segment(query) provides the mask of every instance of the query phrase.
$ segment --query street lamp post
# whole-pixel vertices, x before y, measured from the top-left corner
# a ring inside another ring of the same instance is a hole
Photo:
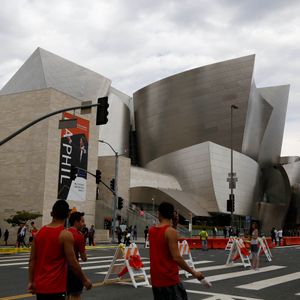
[[[235,188],[235,184],[237,180],[237,179],[234,173],[233,172],[233,111],[234,109],[238,109],[238,106],[234,105],[231,105],[231,117],[230,134],[230,138],[231,156],[231,164],[230,179],[229,183],[230,191],[231,209],[231,226],[233,226],[233,214],[234,208],[233,210],[234,204],[234,200],[235,202],[233,190]]]
[[[113,218],[112,239],[112,243],[116,242],[115,241],[115,237],[114,236],[116,228],[116,210],[118,198],[118,178],[119,160],[119,156],[117,151],[115,151],[113,147],[107,142],[103,140],[99,140],[99,142],[103,143],[108,145],[114,153],[115,155],[115,181],[114,192],[113,211]]]

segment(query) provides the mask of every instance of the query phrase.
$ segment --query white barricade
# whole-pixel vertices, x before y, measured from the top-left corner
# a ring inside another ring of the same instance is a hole
[[[187,264],[192,268],[195,269],[195,268],[192,256],[190,250],[189,246],[186,240],[183,240],[182,243],[178,242],[178,246],[180,254],[184,259]],[[189,275],[189,273],[185,271],[185,275],[187,279]]]
[[[266,239],[265,237],[261,237],[263,238],[258,238],[258,242],[259,246],[258,255],[263,254],[265,254],[266,257],[269,262],[273,261],[272,260],[272,255]]]
[[[251,267],[251,263],[249,257],[249,252],[245,246],[243,241],[242,239],[238,239],[234,238],[231,247],[226,264],[231,264],[237,262],[240,258],[242,262],[244,266],[245,267]]]
[[[139,286],[149,286],[149,281],[141,261],[141,258],[136,244],[132,243],[132,244],[126,248],[124,244],[120,244],[116,251],[108,272],[105,276],[104,283],[108,281],[110,276],[113,274],[118,275],[119,278],[124,275],[128,272],[132,283],[135,288]],[[115,263],[119,260],[122,260],[123,263],[119,264]],[[142,280],[136,281],[137,277]]]

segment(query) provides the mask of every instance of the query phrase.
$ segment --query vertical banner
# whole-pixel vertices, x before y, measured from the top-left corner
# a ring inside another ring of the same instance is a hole
[[[61,131],[61,139],[60,158],[59,171],[58,194],[58,199],[80,201],[85,201],[86,197],[86,188],[88,160],[89,123],[89,121],[73,115],[69,113],[63,112],[63,119],[77,119],[77,128],[63,129]],[[75,179],[71,180],[71,170],[71,169],[77,168],[75,175],[76,175]]]

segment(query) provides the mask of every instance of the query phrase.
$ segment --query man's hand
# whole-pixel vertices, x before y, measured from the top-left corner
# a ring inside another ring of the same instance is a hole
[[[35,287],[33,282],[29,282],[28,285],[27,289],[29,293],[35,294]]]
[[[200,272],[195,272],[197,271],[193,272],[192,276],[193,274],[193,278],[194,277],[200,281],[203,279],[204,279],[204,275]]]
[[[92,287],[92,281],[91,283],[90,279],[86,278],[83,282],[83,284],[87,290],[91,289]]]

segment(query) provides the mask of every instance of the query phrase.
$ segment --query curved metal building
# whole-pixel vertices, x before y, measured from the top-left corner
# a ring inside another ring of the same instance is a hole
[[[238,177],[238,182],[234,193],[236,197],[236,214],[244,216],[254,214],[262,220],[269,210],[260,210],[255,203],[263,200],[264,188],[260,182],[263,175],[260,168],[266,168],[279,163],[289,91],[289,85],[272,87],[257,88],[254,82],[253,75],[255,56],[251,55],[190,70],[155,82],[135,92],[133,96],[139,159],[140,165],[153,171],[172,175],[178,180],[184,192],[190,192],[198,196],[198,201],[204,209],[211,213],[226,213],[226,200],[230,191],[226,179],[230,170],[230,148],[234,149],[234,170]],[[232,105],[238,106],[233,115],[231,109]],[[287,213],[287,205],[281,212],[282,216]],[[233,119],[231,128],[231,115]]]

